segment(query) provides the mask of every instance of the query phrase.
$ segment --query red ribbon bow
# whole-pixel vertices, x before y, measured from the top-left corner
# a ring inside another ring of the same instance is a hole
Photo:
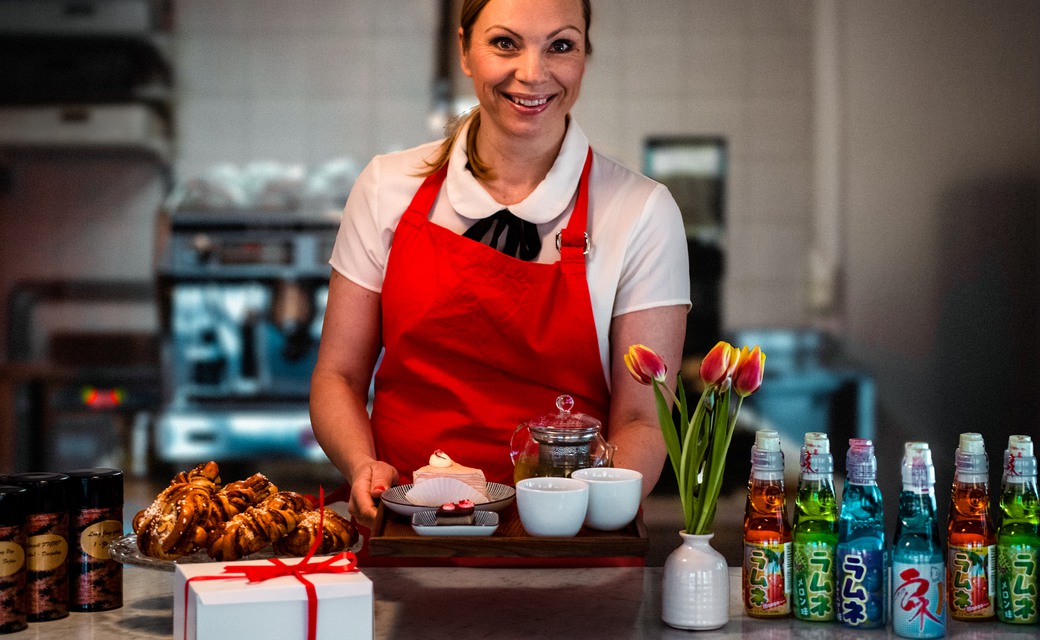
[[[270,565],[226,565],[223,575],[207,576],[202,575],[188,578],[185,584],[184,628],[186,640],[188,631],[188,602],[190,583],[198,581],[237,579],[245,578],[250,583],[258,583],[271,579],[292,575],[304,585],[308,600],[308,640],[316,640],[317,632],[318,599],[315,585],[304,576],[311,574],[338,574],[358,572],[356,556],[350,551],[341,552],[320,562],[314,563],[310,562],[323,539],[324,499],[323,487],[319,487],[319,495],[317,507],[320,513],[317,534],[308,552],[298,564],[288,564],[277,558],[269,558]],[[347,564],[336,564],[345,560]]]

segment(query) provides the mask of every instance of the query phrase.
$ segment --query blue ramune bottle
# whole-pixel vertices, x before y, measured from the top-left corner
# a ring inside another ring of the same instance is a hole
[[[945,561],[939,535],[934,487],[935,475],[930,449],[925,442],[908,442],[905,447],[902,469],[902,488],[892,554],[892,602],[891,611],[893,631],[898,635],[907,638],[938,638],[945,635],[947,618]]]
[[[1035,624],[1040,621],[1040,537],[1040,503],[1037,487],[1037,460],[1030,436],[1010,436],[1005,458],[1003,486],[1000,499],[1001,519],[997,536],[998,559],[997,564],[997,616],[1002,622],[1016,624]]]
[[[826,622],[835,620],[835,560],[837,541],[837,502],[833,485],[833,462],[827,434],[818,432],[805,433],[800,462],[800,473],[797,493],[792,545],[793,549],[794,605],[791,610],[796,618],[809,621]]]
[[[839,519],[836,574],[837,588],[837,619],[847,626],[860,629],[883,628],[887,620],[887,571],[888,567],[885,537],[882,496],[876,482],[877,464],[871,439],[850,438],[846,464],[846,476]]]

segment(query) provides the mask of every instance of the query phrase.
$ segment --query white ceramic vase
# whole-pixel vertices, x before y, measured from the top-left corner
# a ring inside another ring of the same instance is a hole
[[[662,592],[662,619],[668,625],[679,629],[696,630],[718,629],[729,621],[729,581],[728,568],[725,558],[709,544],[713,534],[693,535],[680,531],[683,544],[670,554],[664,565]]]

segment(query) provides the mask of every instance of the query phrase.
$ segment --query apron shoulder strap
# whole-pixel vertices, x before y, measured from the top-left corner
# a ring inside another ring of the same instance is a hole
[[[588,252],[590,245],[590,240],[587,230],[588,190],[589,177],[592,164],[593,152],[590,146],[579,182],[576,202],[567,227],[561,231],[559,240],[561,256],[561,260],[565,263],[580,263],[584,266],[585,256]]]
[[[442,167],[425,179],[413,197],[406,211],[419,215],[423,218],[427,218],[438,195],[447,174],[448,166],[446,162]]]

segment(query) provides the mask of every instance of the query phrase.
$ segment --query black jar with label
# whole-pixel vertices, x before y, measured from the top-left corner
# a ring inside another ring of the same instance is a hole
[[[109,555],[109,545],[123,536],[123,474],[120,470],[104,468],[90,468],[67,471],[69,478],[69,609],[73,611],[102,611],[121,607],[123,600],[123,565]]]
[[[27,490],[22,487],[4,485],[0,482],[0,634],[11,633],[25,629],[27,625],[26,604],[26,581],[27,577],[26,556],[27,539],[26,534],[26,514]]]
[[[67,493],[69,477],[65,474],[42,472],[30,472],[8,475],[3,480],[4,484],[23,487],[27,490],[26,501],[27,570],[26,593],[27,621],[40,622],[68,617],[68,577],[67,573],[68,541],[68,510]]]

